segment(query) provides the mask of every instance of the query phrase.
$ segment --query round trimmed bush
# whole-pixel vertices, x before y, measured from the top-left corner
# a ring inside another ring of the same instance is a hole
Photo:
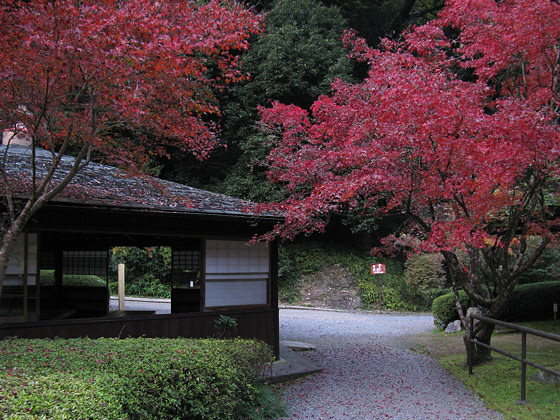
[[[453,291],[437,298],[433,301],[432,308],[434,319],[434,324],[441,329],[445,328],[449,323],[459,319],[459,317],[455,301],[455,297]],[[464,291],[460,290],[459,293],[459,297],[463,308],[467,308],[469,305],[470,299]]]

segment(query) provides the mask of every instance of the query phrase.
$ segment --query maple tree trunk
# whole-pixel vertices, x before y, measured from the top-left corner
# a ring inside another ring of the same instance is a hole
[[[474,338],[479,342],[487,345],[491,345],[491,339],[494,328],[494,324],[487,323],[480,321],[480,328],[477,332],[477,327],[475,327],[475,333]],[[475,344],[472,350],[472,361],[474,365],[478,364],[483,363],[492,359],[491,350],[485,347]],[[467,356],[469,352],[469,330],[464,334],[463,338]]]
[[[14,229],[13,223],[2,237],[2,242],[0,248],[0,299],[2,294],[3,285],[7,268],[9,261],[10,253],[12,249],[18,234]]]
[[[8,265],[11,252],[18,236],[23,230],[26,224],[31,217],[42,205],[36,205],[37,201],[32,205],[28,204],[20,214],[7,228],[2,237],[2,240],[0,246],[0,299],[2,294],[3,285]]]

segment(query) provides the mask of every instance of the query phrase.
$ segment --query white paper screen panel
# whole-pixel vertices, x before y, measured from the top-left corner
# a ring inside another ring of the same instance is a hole
[[[247,246],[245,241],[208,240],[206,243],[206,268],[205,272],[208,274],[227,274],[232,275],[238,273],[269,273],[269,251],[265,244],[259,243],[249,246]]]
[[[9,258],[4,285],[9,286],[18,286],[23,284],[23,274],[25,274],[25,234],[20,234],[17,238]],[[27,272],[28,276],[27,281],[27,285],[35,285],[36,283],[38,252],[38,234],[31,233],[27,235]]]
[[[258,243],[248,247],[245,241],[207,240],[206,245],[205,278],[206,282],[205,289],[205,307],[212,307],[254,305],[267,304],[267,299],[269,271],[269,251],[265,244]]]
[[[206,307],[218,307],[267,304],[267,279],[263,280],[251,280],[245,281],[241,280],[231,281],[206,281],[206,296],[205,301]]]

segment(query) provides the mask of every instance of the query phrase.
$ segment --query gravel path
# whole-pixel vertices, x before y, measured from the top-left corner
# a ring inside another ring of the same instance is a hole
[[[401,344],[406,335],[433,329],[432,315],[387,315],[284,309],[280,311],[280,330],[281,340],[301,341],[317,345],[317,350],[300,354],[323,369],[322,373],[312,375],[280,386],[291,418],[336,419],[502,419],[499,414],[489,410],[472,392],[466,390],[458,381],[448,374],[432,358],[405,350]]]

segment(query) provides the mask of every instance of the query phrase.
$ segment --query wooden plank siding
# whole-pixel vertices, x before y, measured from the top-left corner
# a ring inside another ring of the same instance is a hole
[[[0,340],[8,337],[31,338],[48,338],[55,337],[68,338],[87,337],[91,338],[110,337],[133,337],[200,338],[211,337],[215,336],[214,322],[219,315],[227,315],[236,319],[238,323],[236,334],[242,338],[256,338],[268,343],[274,350],[276,356],[279,356],[279,345],[277,332],[278,308],[260,308],[246,310],[160,315],[153,315],[133,316],[117,318],[98,318],[76,319],[53,321],[43,321],[30,323],[0,324]]]

